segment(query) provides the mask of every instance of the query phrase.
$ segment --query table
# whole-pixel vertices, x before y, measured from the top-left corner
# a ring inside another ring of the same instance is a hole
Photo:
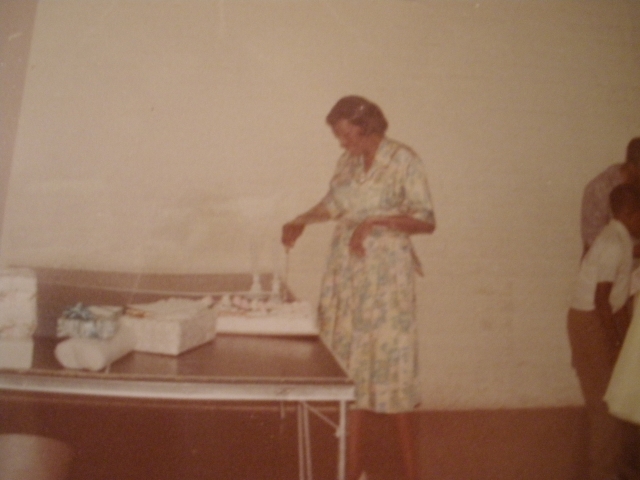
[[[293,402],[297,403],[299,474],[301,479],[313,479],[310,450],[309,413],[314,413],[335,427],[338,440],[337,478],[344,480],[346,461],[346,406],[354,397],[354,388],[352,383],[324,344],[317,337],[264,337],[220,335],[211,342],[176,357],[135,352],[112,364],[108,371],[92,372],[61,369],[53,355],[55,340],[44,338],[36,339],[32,369],[19,371],[0,370],[0,395],[15,392],[46,398],[52,394],[74,397],[102,398],[106,400],[115,398],[161,400],[200,401],[248,401]],[[309,402],[338,402],[340,419],[335,423],[312,406]]]
[[[310,451],[309,413],[315,414],[335,428],[338,442],[337,479],[344,480],[346,469],[346,438],[347,406],[354,398],[354,385],[325,344],[317,337],[293,337],[218,335],[213,341],[175,357],[169,356],[134,352],[113,363],[106,371],[96,372],[64,370],[52,354],[57,340],[47,337],[35,337],[34,354],[32,368],[25,370],[0,370],[0,397],[18,393],[44,399],[53,394],[76,399],[144,399],[158,401],[202,402],[239,401],[295,402],[297,406],[299,475],[302,480],[312,479],[312,467]],[[311,406],[310,402],[336,402],[340,410],[337,424]],[[79,285],[75,299],[88,302],[82,294],[84,290],[96,290],[94,286]],[[65,275],[64,292],[69,297],[69,275]],[[49,283],[47,295],[59,298]],[[46,310],[44,306],[39,306],[40,311]],[[115,291],[112,286],[106,291]]]

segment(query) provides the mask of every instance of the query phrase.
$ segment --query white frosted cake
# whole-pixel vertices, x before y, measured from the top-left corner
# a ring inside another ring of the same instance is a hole
[[[173,355],[177,355],[183,352],[212,340],[216,333],[216,316],[211,308],[213,301],[209,296],[198,300],[182,298],[171,298],[152,303],[133,305],[127,307],[121,319],[122,324],[131,328],[136,336],[135,351]]]
[[[0,368],[30,368],[32,362],[33,342],[32,337],[37,325],[37,279],[35,274],[31,269],[9,268],[0,270]]]
[[[217,313],[217,333],[257,335],[318,335],[318,328],[314,310],[308,302],[304,301],[283,302],[278,300],[268,299],[247,298],[240,295],[223,297],[214,309]]]

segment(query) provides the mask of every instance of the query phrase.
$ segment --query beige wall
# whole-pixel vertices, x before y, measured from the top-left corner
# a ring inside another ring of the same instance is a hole
[[[0,219],[3,218],[14,146],[23,91],[37,2],[33,0],[16,1],[12,0],[0,0]],[[0,222],[0,237],[2,234],[2,222]]]
[[[564,323],[568,297],[580,254],[578,216],[581,188],[587,180],[609,164],[622,160],[628,139],[640,133],[640,2],[629,1],[355,2],[209,1],[41,1],[38,5],[3,227],[0,257],[2,263],[118,270],[192,272],[284,269],[285,260],[276,240],[282,223],[323,196],[340,149],[322,120],[331,106],[343,94],[360,93],[380,103],[390,121],[389,135],[414,147],[428,164],[438,224],[435,235],[414,239],[427,273],[418,283],[424,405],[429,408],[517,407],[573,404],[582,401],[570,363]],[[289,281],[299,296],[315,301],[331,231],[330,224],[310,227],[289,257]]]

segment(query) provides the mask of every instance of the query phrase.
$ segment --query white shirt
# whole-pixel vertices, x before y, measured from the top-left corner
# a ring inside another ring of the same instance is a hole
[[[626,227],[618,220],[612,219],[597,237],[582,261],[575,287],[571,307],[578,310],[591,311],[595,309],[595,294],[597,283],[608,282],[614,283],[609,298],[613,313],[623,307],[629,296],[631,274],[633,263],[633,241]]]

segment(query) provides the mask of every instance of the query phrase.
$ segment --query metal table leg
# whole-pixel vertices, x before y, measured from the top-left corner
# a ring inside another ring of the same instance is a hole
[[[339,404],[339,423],[336,431],[336,435],[338,438],[338,469],[337,476],[338,480],[345,480],[346,476],[346,457],[347,415],[347,402],[341,401]]]
[[[312,464],[311,445],[309,419],[309,412],[313,413],[326,423],[335,428],[335,434],[338,440],[337,465],[337,480],[345,480],[346,476],[346,469],[347,405],[347,401],[339,401],[339,418],[337,424],[332,420],[318,410],[310,406],[305,402],[299,402],[297,409],[298,439],[299,480],[313,480]]]
[[[297,408],[298,440],[299,475],[299,480],[313,480],[311,446],[309,420],[309,410],[308,405],[304,402],[299,402]]]

